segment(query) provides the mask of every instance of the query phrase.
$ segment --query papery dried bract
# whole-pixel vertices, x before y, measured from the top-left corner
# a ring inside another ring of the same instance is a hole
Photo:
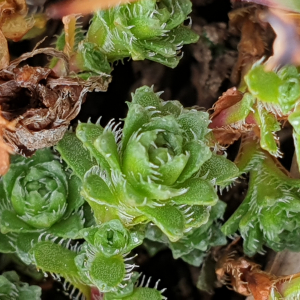
[[[13,0],[9,1],[5,0],[0,5],[0,29],[3,33],[5,37],[14,41],[19,41],[34,25],[34,18],[26,18],[27,12],[27,6],[25,0]]]
[[[15,130],[5,129],[3,132],[3,136],[6,143],[11,146],[14,152],[25,155],[32,155],[36,149],[53,146],[62,138],[68,127],[71,120],[75,118],[79,112],[87,91],[94,90],[106,90],[109,80],[100,77],[96,79],[91,78],[89,81],[68,77],[62,77],[58,78],[54,72],[48,68],[24,66],[19,68],[18,64],[29,57],[42,53],[58,56],[66,63],[66,56],[62,53],[53,49],[48,48],[35,50],[31,53],[25,54],[16,60],[11,62],[7,69],[0,71],[0,76],[1,80],[0,87],[1,92],[0,101],[2,108],[2,113],[4,118],[15,122]]]

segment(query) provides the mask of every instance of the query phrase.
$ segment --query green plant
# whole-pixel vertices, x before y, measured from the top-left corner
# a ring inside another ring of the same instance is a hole
[[[76,133],[67,132],[56,148],[71,170],[66,172],[49,149],[40,150],[31,158],[16,157],[12,162],[9,172],[2,178],[1,185],[3,196],[1,210],[1,233],[7,240],[7,252],[16,252],[25,263],[33,263],[41,270],[63,277],[88,298],[93,285],[106,294],[107,299],[112,299],[113,295],[127,299],[150,296],[154,299],[162,299],[161,294],[146,288],[133,288],[137,279],[132,270],[136,266],[128,261],[127,254],[133,249],[142,243],[146,232],[150,236],[146,224],[151,223],[155,224],[155,230],[165,237],[163,242],[168,241],[175,257],[183,257],[186,261],[199,266],[205,253],[211,246],[225,244],[225,238],[221,233],[218,223],[212,224],[223,215],[226,204],[219,202],[215,187],[225,188],[238,176],[238,168],[223,156],[219,156],[211,151],[208,114],[194,109],[186,109],[177,101],[162,101],[153,89],[145,86],[136,90],[132,97],[132,102],[128,104],[129,110],[122,129],[112,121],[104,128],[99,124],[85,123],[77,124]],[[93,216],[88,216],[83,207],[85,199],[93,211]],[[73,239],[85,238],[85,243],[79,246],[74,245]],[[199,238],[203,239],[197,247],[192,247]],[[222,167],[222,173],[217,171]]]
[[[179,51],[184,44],[194,43],[198,40],[199,36],[191,30],[189,26],[182,25],[191,11],[192,3],[188,0],[177,1],[173,0],[165,0],[161,1],[151,0],[142,0],[133,3],[120,6],[103,11],[96,12],[92,20],[86,35],[84,35],[79,27],[75,25],[77,19],[73,16],[68,16],[65,20],[65,32],[57,39],[57,49],[65,52],[69,55],[73,70],[85,79],[91,76],[97,76],[111,73],[111,67],[110,63],[130,57],[134,60],[142,60],[147,59],[152,60],[173,68],[177,66],[181,57]],[[51,66],[57,73],[64,73],[63,65],[56,59],[52,61]]]
[[[245,72],[238,90],[233,88],[223,94],[214,106],[212,116],[196,107],[186,108],[177,100],[163,101],[153,87],[144,86],[137,89],[132,95],[126,118],[119,123],[113,119],[103,128],[99,122],[79,123],[54,141],[53,133],[62,123],[62,115],[67,119],[64,130],[79,111],[85,92],[107,88],[114,63],[125,58],[136,60],[148,59],[173,68],[179,63],[181,46],[198,41],[199,37],[184,23],[191,11],[191,2],[187,0],[140,0],[125,5],[95,12],[85,34],[76,15],[63,17],[64,31],[57,39],[56,50],[36,50],[14,61],[7,67],[8,59],[6,50],[0,85],[5,91],[0,98],[6,110],[0,117],[1,141],[15,145],[19,153],[30,155],[18,141],[22,135],[19,130],[24,123],[27,143],[38,130],[38,143],[44,135],[47,146],[56,144],[54,148],[39,149],[32,157],[12,156],[9,171],[0,178],[0,252],[15,256],[27,265],[32,265],[57,280],[61,280],[70,297],[92,299],[101,293],[104,300],[161,300],[166,298],[155,283],[154,289],[136,271],[135,249],[143,244],[151,255],[165,247],[170,248],[175,259],[179,258],[198,268],[206,259],[208,268],[215,263],[211,260],[216,253],[221,257],[214,268],[221,281],[229,275],[233,287],[246,295],[255,291],[256,278],[269,279],[265,294],[270,299],[294,299],[299,296],[299,277],[277,278],[261,271],[253,261],[238,255],[239,250],[249,256],[264,252],[265,246],[277,251],[288,250],[299,251],[300,180],[294,178],[276,159],[282,155],[276,133],[283,128],[283,120],[292,124],[296,155],[300,164],[300,130],[299,123],[300,73],[296,66],[286,65],[270,72],[263,58]],[[4,273],[0,278],[0,297],[23,299],[38,299],[41,293],[39,288],[20,283],[16,273]],[[221,223],[227,204],[219,199],[219,195],[233,186],[237,178],[249,173],[248,191],[242,203],[225,222]],[[54,52],[56,56],[50,61],[50,68],[16,67],[23,59],[36,54]],[[239,151],[234,162],[227,159],[224,146],[232,143],[242,137]],[[242,237],[243,247],[235,252],[231,251],[234,243],[222,248],[230,237],[238,233]],[[30,93],[30,103],[18,108],[18,96]],[[11,121],[23,109],[27,112],[18,117],[18,124]],[[7,84],[14,86],[17,92],[5,88]],[[47,75],[43,80],[38,76],[42,71]],[[12,149],[5,148],[6,159]],[[7,159],[4,165],[6,170],[9,164]],[[80,95],[76,101],[71,96]],[[33,102],[34,110],[28,109]],[[33,101],[36,93],[38,101]]]
[[[13,299],[24,300],[29,299],[36,300],[40,300],[41,298],[41,288],[37,286],[30,286],[26,283],[21,282],[19,277],[16,272],[12,271],[8,271],[10,272],[5,272],[1,275],[0,276],[0,295],[1,299],[6,300]]]

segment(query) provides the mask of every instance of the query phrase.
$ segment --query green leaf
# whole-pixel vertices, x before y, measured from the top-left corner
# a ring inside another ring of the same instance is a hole
[[[205,161],[209,160],[212,155],[212,153],[209,148],[209,147],[205,145],[202,141],[198,140],[198,141],[194,140],[187,143],[186,143],[183,149],[184,152],[188,152],[190,155],[189,159],[184,169],[179,177],[177,181],[179,182],[183,182],[189,178],[198,171]]]
[[[120,170],[120,164],[118,150],[117,145],[115,140],[115,136],[112,131],[104,129],[103,133],[95,140],[94,145],[95,147],[105,159],[111,168],[115,170]]]
[[[103,156],[96,148],[94,145],[94,143],[98,137],[102,134],[104,129],[103,128],[100,124],[84,123],[79,123],[76,129],[76,136],[80,139],[83,144],[90,152],[94,158],[95,158],[102,169],[109,170],[109,165],[105,158]]]
[[[163,300],[164,298],[158,290],[150,288],[144,287],[137,287],[139,288],[135,288],[132,294],[121,299],[128,300]]]
[[[96,164],[95,159],[91,158],[89,151],[84,148],[82,142],[78,139],[74,133],[66,132],[62,140],[57,144],[56,148],[60,154],[63,159],[79,178],[82,179],[87,171]]]
[[[174,242],[180,239],[183,235],[184,229],[185,229],[184,218],[183,214],[175,206],[169,205],[165,205],[163,206],[154,208],[148,207],[141,207],[140,209],[147,217],[150,220],[156,225],[167,235],[170,240]]]
[[[10,235],[6,234],[4,234],[0,233],[0,252],[3,253],[11,253],[15,252],[15,248],[13,246],[13,239]]]
[[[257,97],[260,100],[266,102],[278,104],[279,90],[279,86],[281,85],[282,81],[276,73],[272,72],[266,72],[263,65],[254,65],[252,69],[248,72],[245,78],[248,88],[253,96]]]
[[[123,281],[125,274],[125,265],[122,256],[116,255],[118,256],[106,257],[99,253],[98,253],[91,263],[89,273],[92,283],[99,288],[99,290],[105,293],[111,291]]]
[[[131,103],[127,103],[129,108],[126,119],[125,120],[123,131],[122,146],[122,150],[124,151],[130,138],[134,132],[137,132],[144,124],[149,122],[150,118],[150,114],[149,110],[139,104]]]
[[[214,205],[218,202],[218,197],[214,188],[212,184],[205,180],[198,178],[187,179],[184,183],[178,185],[177,187],[180,188],[188,189],[187,192],[182,195],[175,197],[173,197],[173,201],[177,204],[198,205]]]
[[[8,271],[10,272],[5,272],[1,275],[0,276],[0,293],[1,299],[6,300],[12,299],[25,300],[31,299],[34,300],[39,300],[41,299],[42,291],[40,287],[32,285],[33,286],[29,286],[28,283],[21,282],[19,277],[15,271]]]
[[[151,107],[155,110],[161,110],[162,104],[160,99],[158,95],[155,93],[154,92],[152,87],[143,86],[143,87],[136,89],[135,93],[132,93],[132,103],[141,105],[143,107]]]
[[[208,126],[210,122],[209,120],[208,113],[194,110],[189,110],[188,112],[187,110],[181,114],[178,118],[177,120],[186,134],[188,138],[189,141],[194,140],[203,140],[205,136],[208,132]]]
[[[211,180],[215,179],[216,180],[216,184],[221,186],[225,186],[231,183],[235,180],[239,173],[239,170],[233,162],[229,161],[226,157],[214,154],[212,154],[211,158],[203,164],[200,170],[200,176],[205,176],[206,181],[207,180]]]

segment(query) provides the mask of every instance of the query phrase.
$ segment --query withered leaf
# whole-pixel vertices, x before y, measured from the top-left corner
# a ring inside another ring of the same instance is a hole
[[[3,138],[3,132],[5,128],[7,128],[13,130],[14,130],[15,122],[11,122],[7,121],[4,117],[2,117],[0,113],[0,176],[4,175],[8,170],[10,165],[10,158],[9,154],[14,152],[13,151],[12,148],[8,145],[4,143]],[[1,114],[1,110],[0,108],[0,112]]]
[[[99,77],[96,79],[84,80],[71,77],[58,77],[50,68],[34,67],[26,65],[22,67],[17,67],[20,62],[36,54],[43,53],[58,56],[68,65],[66,55],[54,49],[46,48],[44,49],[37,49],[30,53],[25,54],[14,61],[6,68],[0,71],[0,104],[2,107],[2,115],[5,120],[15,122],[15,129],[5,128],[3,131],[3,139],[12,149],[16,153],[26,156],[30,156],[38,149],[55,145],[63,136],[69,125],[71,120],[75,118],[79,112],[82,104],[85,100],[86,93],[94,89],[104,91],[108,88],[109,79]]]
[[[265,55],[268,55],[269,51],[268,46],[273,38],[273,33],[270,27],[266,23],[262,21],[260,17],[264,10],[259,6],[254,4],[235,9],[229,13],[230,27],[231,32],[235,34],[240,33],[241,37],[238,47],[238,58],[231,74],[231,81],[235,84],[240,84],[242,81],[244,76],[255,61],[256,61]]]
[[[214,105],[213,108],[214,111],[212,115],[211,114],[211,119],[212,119],[218,115],[221,111],[235,104],[240,101],[243,97],[243,93],[239,92],[236,87],[234,87],[227,90],[227,91],[222,94]]]
[[[76,26],[76,22],[79,16],[73,15],[68,15],[64,17],[63,16],[62,22],[63,20],[65,35],[65,42],[64,53],[65,53],[70,57],[73,52],[73,50],[75,43]]]
[[[286,292],[291,293],[291,285],[295,287],[296,283],[292,281],[300,277],[300,273],[286,276],[276,276],[270,273],[261,270],[261,267],[249,258],[244,256],[240,238],[235,240],[227,246],[218,248],[214,253],[214,258],[216,262],[216,267],[215,269],[217,277],[220,283],[224,284],[229,286],[237,292],[245,296],[253,296],[254,300],[267,300],[271,299],[271,294],[275,291],[280,293],[280,299],[285,299]]]
[[[8,66],[9,62],[9,53],[7,41],[5,37],[1,31],[0,32],[0,69],[2,69]]]
[[[26,17],[27,13],[27,6],[25,0],[3,0],[0,5],[0,27],[5,37],[13,40],[14,41],[18,41],[33,27],[35,22],[33,18]]]
[[[268,300],[265,295],[270,295],[271,288],[273,287],[273,281],[276,277],[261,270],[259,265],[255,263],[248,258],[243,256],[242,249],[238,239],[218,252],[216,271],[217,276],[219,281],[230,286],[237,292],[245,296],[253,295],[256,300]]]

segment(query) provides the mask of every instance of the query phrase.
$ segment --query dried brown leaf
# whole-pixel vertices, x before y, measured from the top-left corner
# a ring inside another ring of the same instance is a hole
[[[0,113],[0,176],[4,175],[8,170],[10,165],[10,153],[13,153],[13,149],[3,141],[3,135],[4,131],[6,128],[12,130],[14,130],[15,126],[15,122],[11,122],[7,121]],[[1,110],[0,108],[0,112],[1,114]]]
[[[234,87],[227,90],[227,91],[222,94],[214,105],[213,108],[214,111],[212,115],[211,114],[211,119],[212,119],[217,116],[220,112],[229,107],[233,105],[242,100],[243,96],[243,92],[242,94],[236,87]]]
[[[209,126],[213,131],[214,136],[217,142],[222,145],[227,146],[232,144],[241,137],[242,133],[244,133],[253,130],[254,124],[248,117],[245,122],[241,122],[232,124],[228,124],[224,125],[226,118],[226,110],[232,107],[243,99],[243,94],[234,87],[229,89],[225,92],[219,98],[212,108],[214,111],[210,117],[212,121]]]
[[[100,78],[102,77],[92,78],[86,81],[81,79],[69,77],[58,77],[50,68],[32,67],[26,65],[22,67],[18,67],[19,63],[36,54],[43,53],[61,58],[68,67],[67,58],[65,54],[49,47],[44,49],[35,49],[33,52],[24,54],[20,57],[12,62],[7,68],[0,71],[0,104],[3,110],[2,115],[6,121],[15,121],[15,127],[13,131],[9,128],[4,128],[3,133],[3,139],[13,150],[16,153],[28,156],[33,154],[38,149],[55,145],[63,136],[70,123],[78,114],[87,92],[95,89],[103,91],[107,89],[110,77]]]
[[[237,292],[245,296],[253,295],[256,300],[269,300],[270,292],[276,277],[261,270],[259,265],[255,263],[248,258],[243,256],[240,240],[236,240],[229,245],[218,252],[216,269],[216,273],[219,281],[230,286]]]
[[[16,14],[15,14],[7,18],[6,18],[4,23],[3,23],[1,27],[2,31],[6,38],[10,39],[14,41],[18,41],[22,39],[22,38],[34,25],[34,19],[32,18],[28,19],[24,18],[24,16]]]
[[[0,29],[0,70],[8,66],[10,57],[9,58],[9,53],[7,41],[5,37],[1,31]]]
[[[33,27],[35,22],[34,18],[30,18],[26,17],[27,13],[27,6],[25,0],[4,0],[0,5],[0,27],[5,37],[10,39],[14,41],[18,41]]]
[[[73,50],[75,43],[75,38],[76,22],[78,18],[78,16],[76,15],[67,15],[62,18],[62,21],[64,25],[65,38],[65,42],[64,53],[65,53],[70,57],[73,52]]]
[[[229,13],[230,27],[231,32],[236,34],[240,33],[241,37],[238,47],[238,58],[231,74],[231,79],[234,84],[240,84],[241,79],[246,73],[255,61],[256,61],[265,55],[268,55],[269,51],[268,46],[270,43],[270,39],[273,39],[273,34],[271,28],[267,26],[267,24],[262,21],[260,17],[264,10],[259,5],[251,5],[240,8],[234,10]]]

